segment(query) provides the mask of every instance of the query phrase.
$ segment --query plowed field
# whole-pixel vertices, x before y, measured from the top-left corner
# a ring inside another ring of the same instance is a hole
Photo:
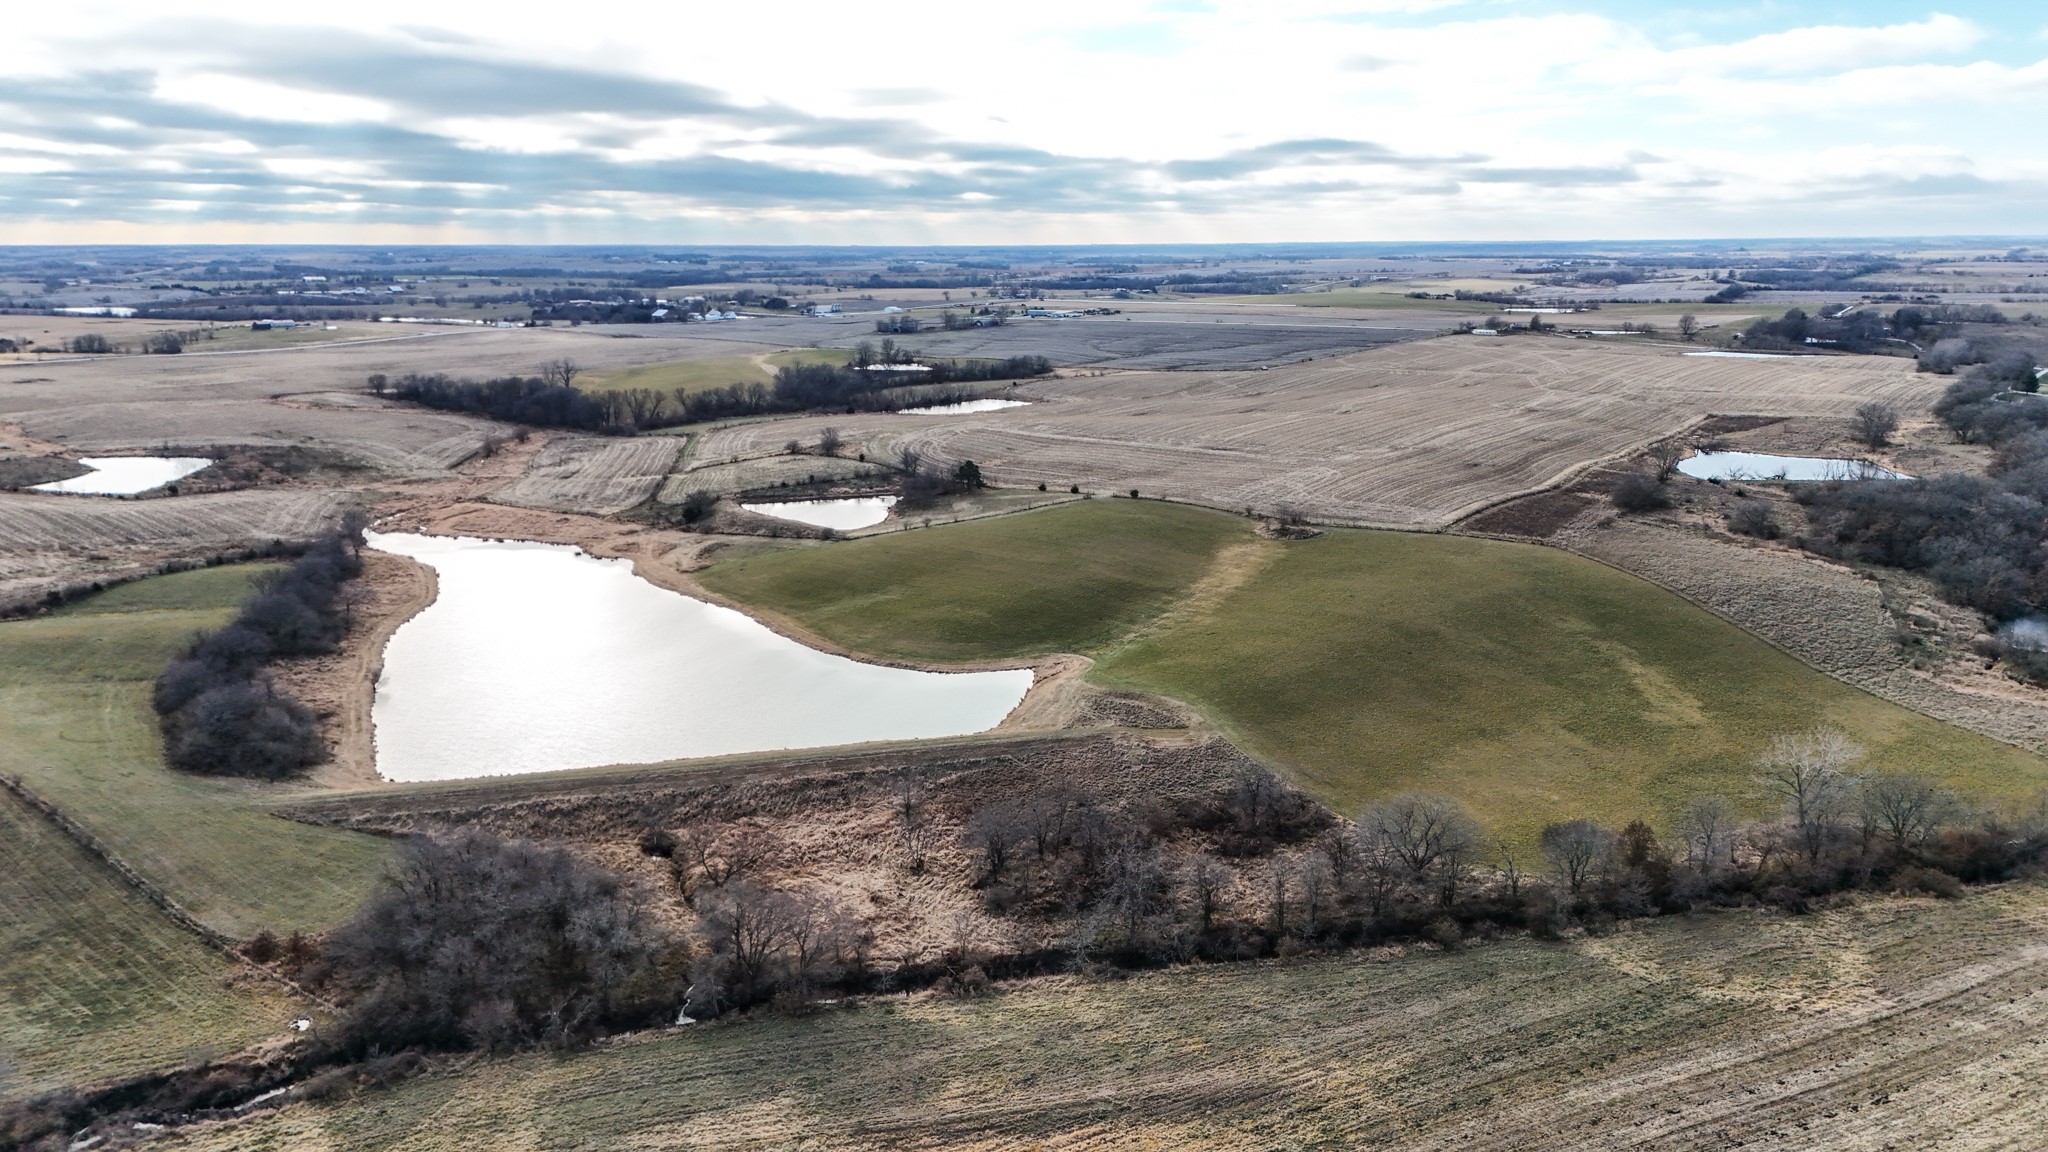
[[[909,445],[938,461],[975,460],[995,483],[1143,492],[1230,509],[1294,507],[1321,520],[1364,525],[1438,529],[1478,507],[1555,482],[1588,464],[1616,456],[1716,413],[1844,416],[1873,398],[1918,412],[1937,396],[1942,384],[1898,358],[1842,357],[1754,360],[1686,356],[1672,346],[1630,346],[1551,338],[1450,337],[1263,371],[1220,373],[1119,373],[1034,382],[1014,394],[1040,401],[1026,407],[958,417],[838,416],[737,425],[708,434],[694,455],[706,460],[762,455],[831,423],[875,456]]]

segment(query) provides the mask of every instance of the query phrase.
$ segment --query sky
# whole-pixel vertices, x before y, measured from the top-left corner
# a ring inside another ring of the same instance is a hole
[[[2026,3],[1660,3],[1547,0],[1037,0],[1031,3],[550,4],[480,3],[299,7],[186,0],[174,5],[72,1],[10,7],[0,82],[0,243],[1081,244],[2048,234],[2048,5]]]

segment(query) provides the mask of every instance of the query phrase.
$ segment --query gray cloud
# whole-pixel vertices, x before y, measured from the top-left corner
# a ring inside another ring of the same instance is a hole
[[[1196,213],[1242,210],[1270,200],[1272,183],[1246,178],[1282,172],[1290,194],[1409,193],[1431,188],[1454,196],[1460,181],[1563,187],[1635,180],[1633,168],[1489,168],[1481,155],[1411,156],[1370,141],[1336,138],[1285,140],[1208,157],[1139,163],[945,136],[912,119],[883,115],[833,118],[777,104],[745,105],[703,86],[489,57],[451,37],[281,37],[261,31],[229,33],[203,41],[208,68],[294,88],[379,98],[401,110],[401,122],[297,123],[162,98],[146,70],[81,72],[60,85],[0,77],[0,115],[15,133],[42,140],[69,165],[64,170],[9,176],[0,190],[0,216],[93,219],[332,220],[335,205],[348,205],[348,220],[434,224],[477,213],[516,217],[551,208],[584,208],[606,196],[644,197],[732,210],[968,209],[979,211],[1111,212],[1157,208]],[[440,117],[538,117],[573,141],[567,149],[536,153],[473,147],[431,129]],[[874,158],[876,173],[724,155],[742,135],[791,150],[846,149]],[[733,134],[690,158],[639,160],[616,157],[679,120]],[[874,89],[872,103],[884,107],[934,95],[921,89]],[[272,170],[273,161],[326,162],[338,174],[298,175]],[[1390,184],[1328,174],[1333,167],[1385,171]],[[152,208],[158,201],[200,202],[201,210]],[[217,146],[237,140],[251,149],[240,154]]]

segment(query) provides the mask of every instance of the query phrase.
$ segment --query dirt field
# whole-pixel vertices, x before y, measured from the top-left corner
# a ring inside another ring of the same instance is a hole
[[[1768,1148],[1860,1152],[1910,1148],[2019,1149],[2048,1122],[2036,1083],[2048,1069],[2048,888],[2022,883],[1952,901],[1881,899],[1805,918],[1735,911],[1642,924],[1613,935],[1548,944],[1518,939],[1453,952],[1369,953],[1305,961],[1199,967],[1105,982],[1063,977],[981,1000],[891,999],[806,1016],[670,1030],[568,1058],[542,1054],[463,1066],[333,1105],[298,1105],[180,1134],[189,1149],[435,1149],[583,1147],[737,1149],[1259,1149],[1291,1148],[1451,1150]]]
[[[1845,415],[1863,400],[1882,399],[1917,412],[1938,395],[1942,383],[1900,360],[1842,357],[1758,361],[1687,357],[1671,346],[1629,346],[1540,338],[1452,337],[1260,372],[1091,374],[1021,385],[1011,394],[1038,401],[1029,407],[958,417],[881,416],[819,417],[732,426],[706,434],[693,456],[705,460],[765,455],[790,437],[809,438],[829,422],[876,457],[909,445],[942,462],[973,458],[996,483],[1144,492],[1228,509],[1294,507],[1320,521],[1363,525],[1437,529],[1487,504],[1557,482],[1577,469],[1660,438],[1712,413]]]
[[[0,492],[0,604],[31,598],[50,586],[130,574],[162,558],[167,550],[198,556],[274,540],[307,537],[333,521],[354,497],[337,490],[261,489],[134,501]]]
[[[490,499],[496,502],[541,509],[602,515],[619,512],[645,502],[655,493],[678,460],[682,446],[676,439],[656,437],[622,439],[559,435],[551,439],[519,479],[491,494]]]

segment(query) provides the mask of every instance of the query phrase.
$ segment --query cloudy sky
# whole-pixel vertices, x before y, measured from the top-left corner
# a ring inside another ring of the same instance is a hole
[[[1028,243],[2048,234],[2048,8],[2038,3],[1625,3],[1620,0],[1119,0],[976,3],[512,4],[298,6],[183,0],[176,4],[68,2],[10,6],[0,87],[0,242]]]

